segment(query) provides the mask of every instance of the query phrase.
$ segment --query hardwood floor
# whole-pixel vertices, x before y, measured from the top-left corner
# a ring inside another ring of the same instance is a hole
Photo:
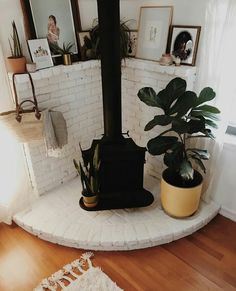
[[[213,221],[204,228],[192,235],[172,243],[157,247],[142,250],[126,252],[95,252],[94,264],[101,267],[104,272],[123,289],[127,291],[164,291],[185,290],[183,291],[200,290],[236,290],[236,223],[233,222],[221,216],[217,216]],[[11,226],[0,224],[0,291],[25,291],[32,290],[41,280],[59,269],[64,265],[79,257],[85,251],[60,246],[40,240],[21,229],[15,225]]]

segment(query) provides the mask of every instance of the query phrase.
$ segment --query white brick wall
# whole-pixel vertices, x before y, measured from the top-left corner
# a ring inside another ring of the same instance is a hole
[[[55,158],[47,157],[44,141],[31,143],[26,146],[26,154],[29,166],[29,171],[33,185],[36,191],[40,195],[53,188],[73,178],[76,174],[72,161],[74,157],[78,156],[80,142],[83,148],[88,148],[93,138],[102,136],[103,130],[102,91],[101,85],[100,66],[100,61],[88,61],[67,66],[59,66],[42,70],[32,74],[39,105],[41,109],[48,108],[61,111],[66,119],[68,129],[69,143],[63,148],[60,158]],[[122,69],[122,84],[123,132],[129,130],[131,136],[138,145],[146,146],[147,140],[154,136],[157,130],[149,132],[144,132],[143,128],[152,117],[157,114],[158,109],[151,108],[140,102],[137,96],[138,90],[144,86],[151,86],[157,91],[162,90],[172,78],[179,76],[186,79],[189,85],[189,90],[193,87],[195,72],[195,67],[164,67],[155,62],[133,59],[128,59],[125,63]],[[21,100],[31,97],[30,85],[27,75],[21,75],[16,77],[18,94]],[[163,167],[161,157],[151,157],[147,153],[147,170],[149,174],[159,177]]]

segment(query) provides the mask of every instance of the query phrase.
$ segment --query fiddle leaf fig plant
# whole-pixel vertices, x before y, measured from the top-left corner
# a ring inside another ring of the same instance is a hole
[[[194,176],[193,161],[200,167],[204,173],[206,170],[203,161],[209,159],[209,155],[208,150],[191,147],[188,141],[193,138],[208,138],[215,139],[210,128],[217,128],[218,114],[220,113],[219,108],[206,104],[215,98],[215,93],[212,88],[207,87],[202,90],[198,97],[195,92],[186,90],[187,85],[185,80],[181,78],[175,78],[168,83],[165,89],[161,90],[158,94],[150,87],[145,87],[139,90],[138,95],[139,99],[147,105],[161,109],[164,112],[155,116],[145,127],[146,132],[157,126],[166,126],[165,130],[156,137],[148,141],[147,148],[150,154],[155,155],[164,155],[164,162],[166,166],[175,172],[185,181],[193,180]]]

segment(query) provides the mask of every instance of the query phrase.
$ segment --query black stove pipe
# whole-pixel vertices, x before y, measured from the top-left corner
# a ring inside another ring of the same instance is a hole
[[[98,16],[100,35],[101,68],[102,76],[103,105],[104,129],[104,140],[110,142],[119,142],[123,141],[122,130],[122,121],[121,98],[121,67],[120,44],[120,5],[119,0],[97,0],[98,12]]]

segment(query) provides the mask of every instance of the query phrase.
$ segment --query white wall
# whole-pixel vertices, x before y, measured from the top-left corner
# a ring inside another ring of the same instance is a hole
[[[0,41],[3,51],[5,57],[9,56],[10,54],[10,50],[8,42],[8,37],[9,39],[12,34],[12,29],[11,22],[14,20],[16,24],[18,30],[19,36],[21,40],[24,40],[24,31],[23,16],[20,3],[20,0],[0,0],[0,18],[1,22],[0,29]],[[22,41],[22,45],[23,47],[24,53],[27,53],[27,48],[26,42]]]
[[[221,214],[236,221],[236,183],[235,176],[236,154],[236,144],[230,143],[225,143],[223,149],[221,159],[219,164],[221,168],[220,173],[217,184],[216,191],[214,194],[214,200],[218,202],[222,207]]]
[[[141,6],[157,6],[174,5],[173,24],[180,25],[204,25],[204,16],[206,7],[208,0],[152,0],[121,0],[121,18],[127,19],[134,19],[135,21],[133,28],[136,29],[138,24],[139,12]],[[83,30],[88,30],[91,26],[94,18],[97,18],[97,0],[79,0],[79,4],[81,17],[82,26]]]

